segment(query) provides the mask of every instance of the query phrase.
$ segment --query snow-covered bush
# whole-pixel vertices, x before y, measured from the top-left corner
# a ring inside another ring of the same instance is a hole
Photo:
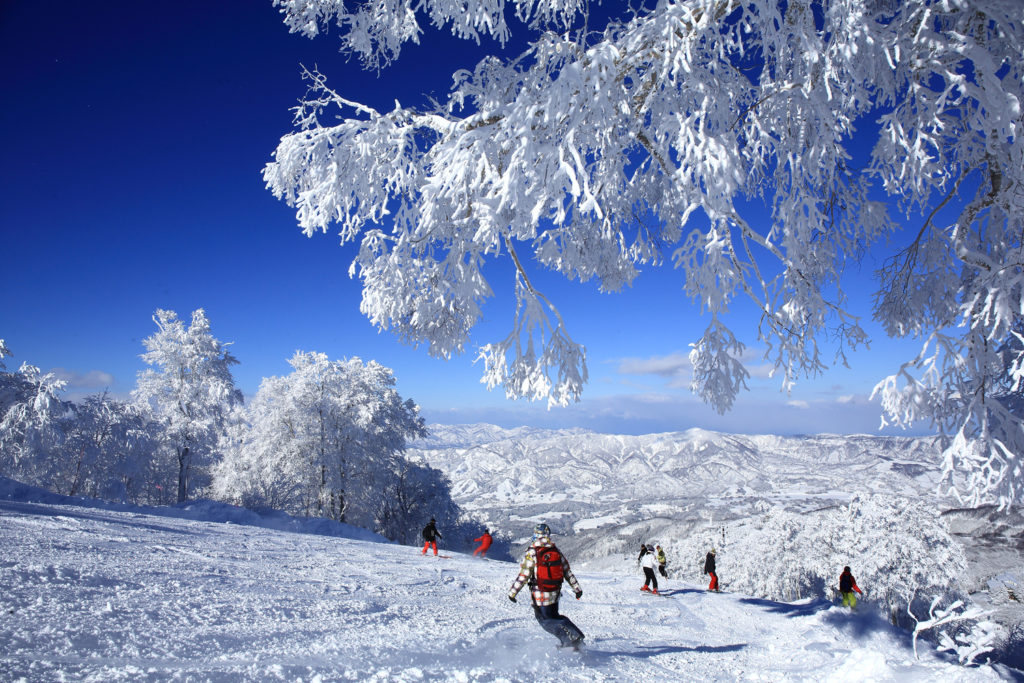
[[[44,373],[37,367],[24,363],[16,373],[0,372],[0,444],[0,474],[27,484],[53,490],[62,478],[62,465],[65,436],[63,426],[71,405],[60,397],[66,383],[51,373]]]
[[[71,405],[71,413],[65,420],[65,442],[62,461],[65,472],[63,484],[55,489],[58,493],[137,503],[156,502],[153,477],[159,475],[154,471],[152,456],[158,449],[160,441],[160,425],[148,418],[137,405],[115,400],[105,393],[87,397]]]

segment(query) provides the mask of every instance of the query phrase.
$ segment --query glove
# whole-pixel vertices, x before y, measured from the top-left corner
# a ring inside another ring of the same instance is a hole
[[[575,594],[576,599],[579,600],[582,596],[584,591],[580,590],[575,593]]]
[[[514,603],[516,603],[517,602],[516,597],[509,595],[511,596],[508,596],[510,601]]]

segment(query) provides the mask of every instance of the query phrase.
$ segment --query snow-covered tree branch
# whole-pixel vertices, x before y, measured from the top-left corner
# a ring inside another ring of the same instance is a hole
[[[820,372],[869,340],[844,291],[844,271],[876,244],[893,244],[896,251],[879,272],[873,315],[891,335],[928,339],[932,348],[876,388],[890,422],[932,421],[952,439],[947,461],[950,480],[969,498],[1010,504],[1022,498],[1024,435],[1017,400],[1024,361],[1020,324],[1024,299],[1024,147],[1021,142],[1024,21],[1016,0],[791,0],[669,0],[607,24],[601,33],[569,29],[588,6],[571,0],[522,0],[513,6],[534,33],[529,49],[511,60],[488,58],[456,75],[448,100],[429,110],[400,106],[382,112],[340,96],[320,72],[309,72],[310,92],[296,111],[297,132],[284,136],[264,174],[269,190],[296,208],[299,225],[309,236],[336,223],[343,242],[361,241],[352,272],[363,280],[363,312],[378,326],[443,358],[462,352],[492,290],[482,268],[490,258],[514,260],[516,308],[511,336],[482,346],[486,384],[562,405],[578,398],[587,377],[585,352],[552,301],[528,282],[524,257],[576,281],[597,280],[606,292],[630,285],[641,268],[670,260],[681,272],[681,287],[714,321],[694,344],[695,391],[720,411],[732,406],[748,375],[739,357],[743,346],[724,322],[735,298],[746,297],[762,313],[757,337],[788,388],[797,378]],[[418,38],[424,18],[462,38],[506,38],[510,30],[501,0],[474,0],[456,5],[444,1],[345,4],[338,0],[275,0],[291,29],[312,37],[333,20],[341,28],[343,47],[376,68],[398,57],[401,44]],[[853,160],[862,147],[873,150],[864,168]]]
[[[938,608],[942,596],[935,596],[930,604],[928,618],[920,620],[915,616],[909,604],[906,610],[916,623],[913,632],[912,640],[914,655],[918,658],[917,643],[919,635],[926,631],[961,622],[968,622],[969,629],[950,636],[947,630],[940,632],[938,650],[954,652],[961,664],[970,665],[980,656],[993,650],[1002,629],[996,623],[983,619],[991,614],[976,605],[965,605],[962,600],[955,600],[947,608]]]

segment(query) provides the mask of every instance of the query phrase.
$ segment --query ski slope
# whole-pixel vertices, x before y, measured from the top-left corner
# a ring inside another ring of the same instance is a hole
[[[518,569],[515,564],[451,553],[451,558],[423,557],[417,549],[374,540],[367,531],[314,521],[318,534],[300,532],[307,521],[267,516],[207,501],[169,509],[137,508],[63,499],[0,480],[0,599],[4,616],[0,628],[0,681],[57,681],[336,681],[520,681],[543,680],[579,681],[814,680],[984,681],[1001,679],[993,668],[965,669],[924,648],[920,662],[913,659],[908,635],[866,614],[853,614],[827,603],[782,604],[727,593],[711,595],[695,585],[668,581],[663,598],[640,593],[641,578],[631,560],[624,557],[620,572],[592,571],[580,562],[574,567],[584,590],[583,600],[563,600],[563,609],[588,636],[581,653],[557,649],[556,640],[535,623],[525,592],[515,605],[504,596]]]

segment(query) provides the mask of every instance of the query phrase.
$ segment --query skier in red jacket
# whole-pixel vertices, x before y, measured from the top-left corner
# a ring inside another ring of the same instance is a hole
[[[481,558],[485,558],[486,554],[492,543],[492,537],[487,529],[486,528],[482,536],[473,540],[481,544],[474,551],[472,556],[476,556],[479,552]]]

